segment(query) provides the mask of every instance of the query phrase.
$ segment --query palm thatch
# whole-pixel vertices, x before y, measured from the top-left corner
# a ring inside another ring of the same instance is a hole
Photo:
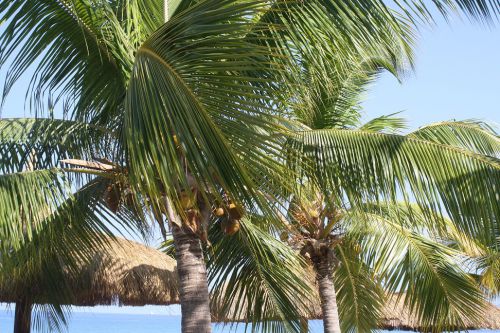
[[[65,274],[65,280],[60,283],[67,283],[72,291],[72,295],[62,302],[72,305],[83,306],[108,305],[114,304],[140,306],[148,304],[157,305],[166,305],[178,303],[178,284],[175,260],[161,252],[136,242],[118,238],[114,239],[110,238],[104,249],[96,250],[89,261],[79,264],[76,273]],[[20,299],[28,297],[35,303],[51,303],[51,298],[32,281],[28,283],[21,281],[4,281],[0,286],[0,302],[15,302]]]
[[[76,300],[79,305],[102,305],[117,301],[121,304],[139,306],[148,304],[157,305],[179,304],[178,285],[176,267],[176,263],[174,259],[159,251],[138,243],[122,239],[116,240],[110,240],[110,246],[106,252],[98,252],[92,259],[91,264],[82,267],[80,279],[73,281]]]
[[[410,313],[408,309],[404,304],[404,297],[397,298],[398,294],[390,295],[383,311],[379,326],[380,329],[395,330],[428,331],[433,329],[421,327],[417,318]],[[473,321],[467,318],[464,319],[465,323],[465,327],[456,327],[455,329],[467,330],[474,329],[500,329],[500,309],[489,302],[486,306],[484,317],[480,325]],[[234,309],[225,311],[212,302],[212,318],[214,322],[226,323],[237,322],[249,322],[244,318],[234,318],[231,313],[235,313]],[[304,318],[313,319],[322,319],[322,313],[319,301],[319,297],[315,297],[311,302],[307,309],[300,309],[303,314]],[[244,301],[242,306],[247,306]],[[274,318],[268,318],[271,320]]]
[[[428,331],[429,328],[426,329],[420,326],[418,319],[410,313],[404,305],[404,297],[399,298],[395,297],[390,297],[385,307],[383,317],[380,324],[380,328],[390,330],[394,329],[418,331]],[[469,318],[463,318],[465,326],[463,327],[457,327],[456,329],[466,330],[475,329],[500,329],[500,308],[499,308],[489,302],[486,306],[484,317],[481,321],[479,327],[477,322],[475,322]]]

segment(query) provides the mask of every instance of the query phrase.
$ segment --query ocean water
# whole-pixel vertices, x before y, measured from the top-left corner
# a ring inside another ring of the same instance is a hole
[[[176,316],[152,314],[127,314],[105,313],[79,312],[72,312],[69,321],[68,333],[175,333],[180,332],[180,317]],[[0,310],[0,332],[13,332],[13,310]],[[233,332],[244,332],[244,327],[240,326],[235,331],[220,325],[214,325],[214,333]],[[321,321],[310,321],[311,332],[318,333],[322,332],[322,326]],[[478,333],[500,333],[500,330],[478,330],[469,332]],[[389,331],[379,331],[384,333],[388,333]],[[390,331],[394,333],[399,331]]]

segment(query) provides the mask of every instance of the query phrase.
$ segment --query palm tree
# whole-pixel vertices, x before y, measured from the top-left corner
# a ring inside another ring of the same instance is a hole
[[[436,215],[431,219],[417,207],[391,203],[369,203],[346,208],[331,206],[319,193],[318,189],[309,189],[304,185],[302,196],[296,197],[289,211],[291,223],[288,229],[282,233],[282,239],[299,251],[309,262],[315,271],[318,290],[321,301],[325,332],[356,331],[367,332],[376,328],[388,295],[396,293],[423,327],[438,331],[462,327],[464,318],[473,318],[480,324],[484,302],[484,295],[478,284],[464,268],[464,258],[468,258],[467,248],[449,246],[458,242],[475,243],[464,233],[457,233],[453,223]],[[479,245],[473,246],[475,256],[486,254]]]
[[[327,159],[322,159],[327,182],[321,187],[343,191],[350,201],[377,194],[393,198],[398,189],[411,187],[421,206],[435,206],[439,195],[459,225],[467,231],[492,219],[485,209],[472,209],[453,195],[460,187],[449,177],[464,176],[464,172],[497,177],[495,163],[456,151],[442,151],[435,145],[394,137],[342,131],[302,132],[290,131],[290,103],[308,105],[309,91],[324,87],[333,88],[337,82],[328,75],[336,66],[349,65],[350,53],[411,58],[412,26],[418,19],[429,19],[424,5],[417,1],[407,4],[405,15],[396,14],[379,0],[346,2],[329,0],[293,1],[184,0],[167,3],[154,0],[44,0],[36,2],[10,1],[0,3],[0,20],[6,27],[0,38],[0,65],[13,55],[5,87],[5,94],[30,65],[36,66],[30,90],[32,98],[30,104],[36,112],[41,112],[46,97],[55,102],[64,100],[68,117],[82,126],[105,128],[112,136],[111,144],[118,153],[110,155],[112,162],[83,164],[87,169],[101,176],[110,170],[118,178],[107,194],[121,202],[131,193],[136,206],[147,207],[162,224],[167,217],[174,237],[179,271],[184,332],[207,332],[211,331],[207,281],[201,243],[205,238],[212,207],[222,208],[233,223],[256,213],[268,213],[267,223],[281,224],[274,206],[277,198],[289,197],[295,175],[287,176],[282,147],[286,137],[295,139],[296,152],[306,156],[311,145],[331,144],[333,139],[342,147],[368,143],[381,154],[376,159],[364,149],[354,156],[341,149],[328,153],[345,161],[344,175]],[[487,18],[498,13],[495,3],[483,0],[435,1],[443,13],[456,6],[474,18]],[[15,194],[28,195],[31,210],[38,213],[46,200],[35,201],[31,179],[16,187]],[[480,192],[478,199],[491,200],[493,189],[475,178],[466,195],[470,197]],[[46,185],[55,183],[55,171],[42,170],[32,177]],[[442,154],[448,158],[442,169],[424,163]],[[19,230],[2,234],[17,243],[23,234]],[[21,212],[20,200],[11,200],[5,207]],[[49,136],[62,139],[61,133],[53,129]],[[408,170],[418,168],[421,177],[414,177]],[[7,219],[3,224],[17,226],[16,219]],[[56,165],[58,151],[48,157]],[[304,87],[303,72],[311,78]],[[393,155],[387,154],[387,148],[398,148]],[[461,166],[460,172],[451,169],[454,164]],[[387,166],[391,167],[387,173],[380,170]],[[426,180],[435,181],[431,187]]]
[[[430,167],[432,162],[428,157],[430,145],[438,144],[439,148],[484,160],[494,166],[491,177],[497,179],[500,148],[500,141],[495,131],[484,123],[469,121],[453,121],[431,124],[405,136],[396,133],[404,127],[404,120],[391,115],[376,118],[360,126],[360,94],[377,73],[377,68],[362,66],[361,70],[348,68],[335,73],[340,83],[334,91],[319,91],[313,98],[313,112],[304,112],[303,108],[297,108],[295,126],[300,142],[291,143],[292,164],[304,168],[296,182],[298,188],[288,207],[288,224],[281,236],[303,254],[314,268],[322,304],[325,332],[340,332],[341,323],[345,331],[357,330],[368,331],[375,328],[384,300],[384,291],[393,292],[406,290],[405,303],[425,327],[436,329],[461,327],[463,318],[481,318],[482,294],[477,285],[458,263],[459,258],[466,255],[444,245],[443,239],[461,244],[474,244],[472,254],[469,246],[461,249],[471,256],[481,256],[484,283],[495,291],[495,281],[491,277],[496,268],[495,239],[497,232],[496,218],[487,211],[499,209],[494,198],[468,195],[465,188],[460,190],[462,198],[444,193],[436,194],[434,186],[453,186],[448,182],[464,181],[469,187],[471,177],[476,179],[477,174],[452,175],[447,171],[446,179],[437,179],[427,174],[419,181],[420,168],[404,170],[395,168],[392,161],[384,161],[388,153],[402,165],[416,165],[415,152],[420,151]],[[455,212],[457,200],[470,207],[470,199],[486,207],[485,220],[489,220],[485,229],[471,229],[460,221],[465,216]],[[308,156],[305,163],[292,161],[298,147]],[[414,147],[408,152],[401,151],[404,144],[429,144],[428,148]],[[444,209],[448,214],[458,220],[452,222],[435,209]],[[415,287],[410,284],[417,277],[427,282]],[[489,245],[489,250],[481,249],[472,239]],[[345,172],[345,168],[361,178],[355,179]],[[384,137],[395,144],[384,147]],[[402,203],[397,202],[396,197],[404,198]],[[343,319],[340,324],[338,308]],[[437,296],[429,300],[429,293]],[[399,173],[386,178],[391,172]],[[337,307],[337,298],[342,304]]]
[[[107,240],[106,236],[111,234],[110,227],[121,225],[124,229],[135,227],[139,219],[125,207],[114,215],[107,207],[102,195],[111,182],[109,178],[100,177],[90,180],[74,174],[65,174],[55,166],[59,160],[69,156],[87,158],[104,148],[106,130],[89,124],[51,119],[0,119],[0,136],[2,159],[0,164],[2,189],[2,250],[0,256],[0,280],[5,288],[11,286],[11,291],[24,297],[16,301],[15,324],[14,331],[21,333],[29,332],[31,328],[31,309],[35,311],[35,327],[41,327],[47,324],[50,329],[61,329],[65,321],[65,308],[60,304],[67,304],[72,292],[64,283],[64,276],[79,273],[75,268],[89,260],[96,247],[106,246]],[[34,304],[29,291],[42,292],[47,298],[47,304]],[[74,193],[75,180],[86,183]]]

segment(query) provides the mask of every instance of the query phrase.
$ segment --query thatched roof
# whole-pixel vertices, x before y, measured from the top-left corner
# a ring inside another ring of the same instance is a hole
[[[395,329],[419,331],[423,331],[423,328],[419,324],[417,319],[409,313],[409,312],[404,306],[404,299],[402,296],[399,300],[395,297],[391,297],[387,303],[384,310],[384,315],[380,324],[380,328],[392,330]],[[465,327],[456,328],[465,330],[482,328],[480,329],[500,329],[500,308],[490,303],[488,303],[485,310],[485,316],[481,321],[480,325],[472,321],[468,318],[463,318],[465,325]]]
[[[404,305],[404,297],[397,298],[395,293],[393,297],[389,297],[384,309],[379,328],[391,330],[396,329],[405,330],[422,331],[417,319],[411,315]],[[489,302],[486,307],[485,316],[479,325],[465,318],[466,327],[461,327],[456,329],[476,329],[480,328],[487,329],[500,329],[500,309]],[[226,323],[235,322],[247,322],[246,318],[235,318],[235,314],[239,312],[234,309],[229,310],[229,314],[223,313],[221,308],[216,304],[212,304],[212,320],[215,322],[222,322]],[[309,302],[307,309],[300,308],[299,311],[302,312],[305,318],[314,319],[322,319],[322,313],[318,296]],[[246,302],[243,302],[243,306],[246,306]],[[245,313],[245,309],[240,313]]]
[[[138,243],[118,238],[116,241],[110,240],[108,251],[96,253],[90,265],[83,266],[79,280],[73,282],[75,296],[77,305],[104,305],[116,301],[124,305],[166,305],[179,303],[178,296],[178,285],[176,267],[176,263],[174,259],[159,251]]]
[[[178,284],[175,260],[159,251],[133,241],[117,238],[115,240],[109,239],[105,247],[95,251],[90,261],[80,265],[77,270],[77,274],[67,274],[61,283],[69,285],[72,295],[62,302],[73,305],[86,306],[118,304],[127,305],[166,305],[178,303]],[[0,302],[14,302],[21,297],[29,296],[35,303],[45,303],[50,301],[44,291],[31,288],[29,294],[17,295],[21,289],[10,286],[0,286]]]

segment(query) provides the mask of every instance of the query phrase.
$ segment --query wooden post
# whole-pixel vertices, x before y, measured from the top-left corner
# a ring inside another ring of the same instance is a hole
[[[24,300],[20,300],[16,303],[15,310],[14,333],[30,333],[31,325],[31,316],[32,302],[26,299],[22,299]]]

